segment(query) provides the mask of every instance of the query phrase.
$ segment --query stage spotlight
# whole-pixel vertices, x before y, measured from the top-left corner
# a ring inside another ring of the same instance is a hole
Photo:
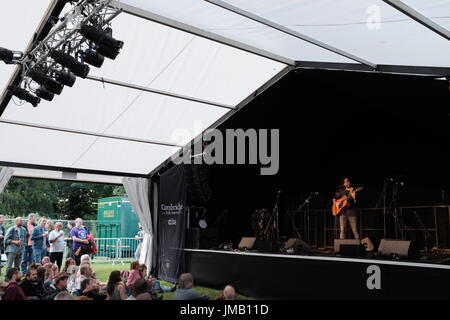
[[[114,49],[103,45],[97,45],[97,47],[96,51],[100,54],[110,59],[115,60],[120,51],[118,49]]]
[[[103,56],[92,50],[87,50],[81,53],[84,62],[96,67],[99,68],[103,65],[104,61],[104,56]]]
[[[14,51],[4,48],[0,47],[0,61],[3,61],[8,64],[9,63],[10,63],[14,60],[19,60],[23,57],[23,53],[18,51]]]
[[[61,84],[72,88],[76,80],[76,77],[72,74],[68,72],[60,71],[56,71],[55,73],[54,71],[54,76],[57,82],[61,83]]]
[[[102,30],[92,26],[85,25],[81,26],[80,32],[84,37],[98,45],[100,47],[104,46],[114,50],[118,53],[123,46],[125,42],[114,39],[111,35],[111,30]],[[96,51],[102,55],[98,50]]]
[[[10,50],[3,48],[0,47],[0,60],[5,61],[9,61],[13,60],[14,56],[13,52]]]
[[[30,103],[35,107],[40,103],[40,99],[37,97],[31,94],[27,91],[26,90],[16,86],[9,86],[8,89],[13,95],[22,100],[26,101]]]
[[[63,89],[63,85],[59,83],[45,74],[39,71],[35,70],[31,70],[28,75],[36,82],[42,85],[49,91],[54,94],[58,94],[57,95],[61,94],[61,93]]]
[[[35,92],[38,97],[48,101],[52,101],[54,97],[54,94],[47,90],[45,87],[41,86]]]
[[[55,61],[63,66],[68,68],[73,74],[82,78],[86,78],[89,73],[90,69],[88,65],[81,63],[71,56],[70,55],[60,51],[53,51],[50,55]]]

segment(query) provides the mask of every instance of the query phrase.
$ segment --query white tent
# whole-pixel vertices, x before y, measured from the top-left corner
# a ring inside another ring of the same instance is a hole
[[[51,102],[42,101],[36,109],[28,104],[19,106],[16,98],[9,100],[4,91],[0,102],[7,108],[0,108],[0,166],[16,167],[15,175],[33,177],[113,183],[120,183],[122,176],[146,176],[202,131],[224,120],[293,68],[312,68],[353,70],[446,76],[450,75],[450,0],[313,0],[169,0],[124,0],[113,3],[124,11],[112,22],[114,37],[126,43],[116,61],[109,60],[99,69],[92,68],[88,79],[78,79],[73,88],[67,88]],[[25,51],[35,29],[39,33],[57,1],[41,0],[16,0],[3,4],[0,13],[0,46]],[[5,90],[14,72],[14,67],[0,63],[0,91]]]

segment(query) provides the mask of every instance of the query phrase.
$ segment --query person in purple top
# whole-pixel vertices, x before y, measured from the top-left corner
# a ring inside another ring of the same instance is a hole
[[[80,265],[80,260],[82,255],[89,253],[85,245],[89,244],[89,240],[87,240],[87,235],[88,233],[85,227],[82,226],[83,222],[81,218],[77,218],[75,221],[75,227],[72,228],[70,232],[70,236],[73,242],[72,253],[75,259],[77,267]]]

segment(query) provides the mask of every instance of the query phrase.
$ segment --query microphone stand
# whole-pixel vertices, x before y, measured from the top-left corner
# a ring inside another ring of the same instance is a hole
[[[295,220],[295,213],[300,212],[306,205],[307,209],[307,213],[308,227],[308,242],[309,240],[309,205],[311,198],[312,200],[313,195],[318,194],[314,192],[311,192],[310,194],[304,201],[297,209],[293,211],[292,222],[293,220],[293,225],[295,229],[295,233],[296,232],[299,239],[302,239],[299,233],[298,232],[298,228],[296,227]]]
[[[424,231],[425,248],[424,249],[427,254],[428,252],[428,240],[430,235],[426,227],[423,222],[420,218],[416,211],[413,212],[417,219],[420,225]]]
[[[270,225],[271,225],[272,219],[274,220],[273,223],[275,224],[275,228],[273,229],[276,229],[275,239],[278,243],[279,241],[279,216],[278,211],[279,201],[281,193],[281,191],[279,191],[277,195],[277,199],[271,216],[265,229],[264,230],[263,236],[266,238],[268,238],[267,235],[267,231]],[[271,240],[270,239],[266,239],[269,240]]]

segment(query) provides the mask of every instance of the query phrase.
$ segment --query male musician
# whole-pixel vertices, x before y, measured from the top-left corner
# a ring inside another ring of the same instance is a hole
[[[335,198],[333,198],[333,204],[335,204],[336,200],[341,198],[341,197],[350,195],[348,201],[350,205],[339,215],[340,233],[340,239],[345,239],[345,231],[349,222],[353,234],[355,239],[359,239],[359,235],[357,227],[357,214],[355,208],[354,210],[356,199],[356,193],[351,186],[351,182],[350,182],[349,178],[344,178],[342,186],[337,189],[335,194]]]

